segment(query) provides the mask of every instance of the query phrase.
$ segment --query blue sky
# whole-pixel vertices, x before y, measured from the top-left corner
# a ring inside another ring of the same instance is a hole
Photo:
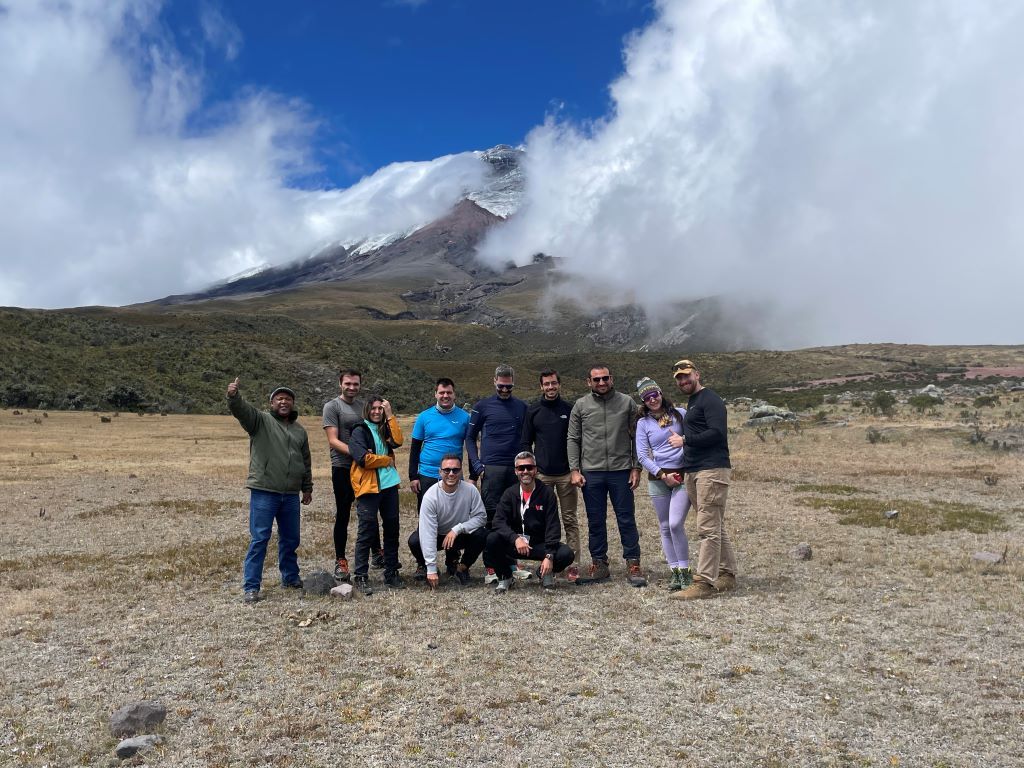
[[[321,171],[302,181],[309,185],[344,186],[393,161],[432,159],[442,155],[506,143],[517,144],[550,113],[579,122],[600,117],[609,111],[608,85],[623,72],[623,37],[647,24],[653,16],[652,4],[638,0],[522,0],[512,5],[480,1],[387,2],[360,0],[302,2],[178,0],[165,7],[160,17],[181,50],[204,60],[206,101],[210,104],[233,99],[247,89],[269,90],[305,102],[318,126],[315,145]],[[212,23],[220,23],[226,45],[210,50],[208,33]]]

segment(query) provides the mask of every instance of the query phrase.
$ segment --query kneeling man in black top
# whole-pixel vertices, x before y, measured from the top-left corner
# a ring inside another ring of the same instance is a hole
[[[561,572],[573,562],[575,555],[569,547],[561,542],[561,530],[557,500],[553,491],[543,484],[536,482],[537,467],[534,454],[524,451],[515,456],[514,467],[518,483],[504,491],[495,511],[492,532],[488,535],[485,553],[485,564],[496,571],[498,580],[495,593],[505,593],[514,585],[513,568],[518,558],[541,561],[538,573],[545,588],[554,588],[554,574]]]

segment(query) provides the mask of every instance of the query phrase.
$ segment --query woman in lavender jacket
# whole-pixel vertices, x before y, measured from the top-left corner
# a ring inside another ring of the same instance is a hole
[[[682,435],[685,408],[676,408],[663,394],[659,386],[651,378],[643,378],[637,384],[637,393],[642,403],[636,427],[636,449],[639,460],[648,473],[648,490],[658,518],[663,549],[667,561],[673,573],[667,589],[674,591],[688,587],[692,582],[692,574],[689,567],[688,539],[685,530],[685,521],[690,503],[682,478],[683,447],[673,448],[668,441],[670,433]]]

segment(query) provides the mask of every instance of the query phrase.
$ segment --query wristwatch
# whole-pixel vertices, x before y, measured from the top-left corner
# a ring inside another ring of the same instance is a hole
[[[553,560],[554,556],[552,553],[547,553],[544,558],[544,559],[548,559]]]

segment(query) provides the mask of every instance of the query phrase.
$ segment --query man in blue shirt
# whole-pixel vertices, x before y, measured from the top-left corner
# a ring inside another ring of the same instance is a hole
[[[450,378],[442,377],[437,380],[435,386],[436,405],[421,412],[417,417],[413,427],[409,466],[410,487],[417,496],[417,512],[421,507],[423,496],[430,487],[438,482],[441,459],[448,454],[462,455],[470,417],[464,410],[455,406],[455,384]]]

